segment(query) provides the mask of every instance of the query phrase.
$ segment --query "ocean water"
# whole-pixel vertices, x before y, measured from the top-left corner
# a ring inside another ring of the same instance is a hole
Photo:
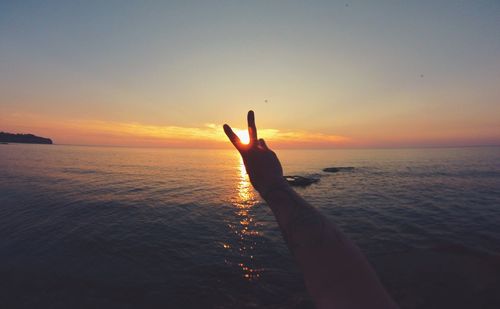
[[[305,290],[301,275],[282,239],[271,212],[251,187],[237,151],[228,150],[158,149],[9,144],[0,146],[0,298],[3,308],[307,308],[312,306]],[[365,150],[276,150],[287,175],[312,175],[321,179],[319,183],[296,190],[343,229],[360,247],[370,259],[442,245],[455,244],[486,254],[500,253],[500,147],[479,147],[472,148]],[[351,166],[355,169],[332,174],[322,172],[322,167]]]

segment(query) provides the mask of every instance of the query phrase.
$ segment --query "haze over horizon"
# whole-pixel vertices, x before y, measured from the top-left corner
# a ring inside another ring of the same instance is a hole
[[[260,136],[269,140],[270,147],[286,148],[464,146],[483,145],[500,145],[500,17],[500,1],[419,2],[415,3],[343,1],[336,2],[318,1],[307,3],[296,1],[254,2],[208,1],[172,1],[168,3],[123,1],[47,2],[0,2],[0,131],[46,136],[61,144],[180,147],[229,147],[221,125],[227,123],[243,132],[245,128],[245,114],[250,109],[255,110]]]

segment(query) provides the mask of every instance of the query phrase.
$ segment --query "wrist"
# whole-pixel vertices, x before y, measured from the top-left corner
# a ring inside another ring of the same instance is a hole
[[[261,197],[265,200],[269,200],[276,193],[284,191],[294,191],[285,179],[282,180],[284,181],[279,181],[272,184],[263,189],[259,190],[259,193]]]

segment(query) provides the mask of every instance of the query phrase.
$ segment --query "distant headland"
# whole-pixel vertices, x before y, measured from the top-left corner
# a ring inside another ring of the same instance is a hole
[[[4,132],[0,132],[0,143],[20,143],[41,144],[53,144],[52,140],[49,138],[47,138],[36,136],[32,134],[16,134]]]

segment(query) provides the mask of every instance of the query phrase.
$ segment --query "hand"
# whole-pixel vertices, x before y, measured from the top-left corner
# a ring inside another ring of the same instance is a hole
[[[251,182],[255,189],[262,195],[264,194],[276,186],[286,186],[288,185],[283,176],[283,172],[282,167],[275,153],[268,148],[264,140],[257,138],[257,130],[255,125],[254,112],[249,110],[248,115],[248,129],[250,140],[248,144],[243,144],[227,123],[224,126],[224,130],[229,139],[242,156],[245,166]]]

